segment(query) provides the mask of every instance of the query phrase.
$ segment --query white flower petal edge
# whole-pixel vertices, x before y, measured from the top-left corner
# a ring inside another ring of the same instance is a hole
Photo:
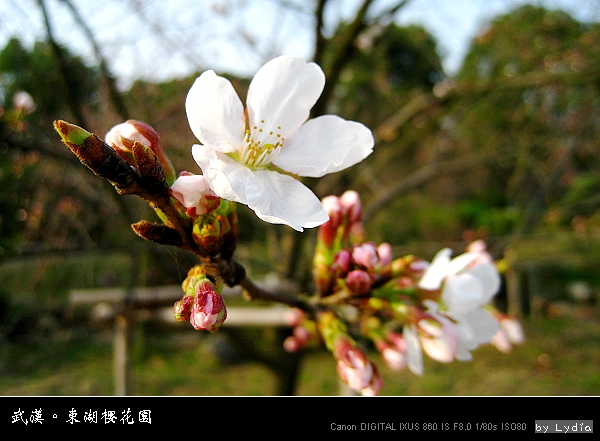
[[[258,217],[269,223],[286,224],[298,231],[303,231],[303,228],[313,228],[327,221],[328,216],[318,198],[306,187],[302,183],[291,177],[272,171],[253,171],[224,154],[215,151],[205,146],[193,145],[192,153],[195,160],[203,170],[204,175],[215,193],[228,200],[244,204],[255,211]]]
[[[422,349],[419,341],[418,332],[414,325],[406,325],[403,330],[403,335],[406,345],[407,365],[412,372],[417,375],[423,375],[423,360]]]
[[[225,78],[217,76],[214,71],[206,71],[196,80],[188,93],[185,104],[188,120],[193,133],[200,142],[222,152],[235,152],[244,136],[245,120],[243,105],[231,83]]]
[[[447,274],[447,270],[452,252],[452,250],[448,248],[444,248],[435,255],[431,263],[423,275],[418,283],[418,286],[423,289],[432,290],[436,290],[440,288],[443,281]]]
[[[374,140],[371,131],[361,123],[346,120],[334,115],[325,115],[308,121],[286,140],[285,147],[273,161],[275,165],[291,173],[308,177],[321,177],[327,174],[342,170],[360,162],[372,153]]]
[[[308,63],[300,58],[288,56],[281,56],[270,61],[260,68],[252,80],[248,91],[247,104],[250,127],[262,123],[263,133],[278,132],[286,138],[292,134],[308,119],[310,111],[323,91],[325,80],[324,73],[316,63]]]

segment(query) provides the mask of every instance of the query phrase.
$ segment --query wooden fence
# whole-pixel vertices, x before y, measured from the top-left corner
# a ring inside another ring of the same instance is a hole
[[[70,291],[70,306],[75,307],[88,306],[103,311],[101,319],[112,321],[113,337],[114,395],[127,395],[131,392],[130,383],[131,379],[130,358],[131,333],[134,322],[148,316],[166,323],[182,326],[175,321],[172,305],[183,296],[181,285],[156,287],[140,287],[129,290],[122,288],[79,289]],[[271,307],[227,307],[228,316],[220,332],[230,333],[236,339],[236,328],[251,326],[276,328],[283,337],[289,333],[290,326],[285,322],[285,314],[290,308],[280,305]],[[290,395],[294,393],[300,358],[300,354],[289,354],[282,350],[274,359],[273,355],[254,353],[256,357],[274,372],[278,380],[277,394],[282,395]],[[223,296],[227,298],[242,294],[239,288],[224,288]]]

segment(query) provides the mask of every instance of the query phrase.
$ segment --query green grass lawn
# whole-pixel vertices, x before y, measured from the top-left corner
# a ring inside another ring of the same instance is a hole
[[[515,346],[510,354],[501,353],[491,346],[482,346],[475,351],[473,361],[442,364],[425,358],[425,373],[421,378],[408,371],[394,372],[387,368],[376,353],[369,354],[379,367],[385,383],[379,395],[437,395],[470,396],[474,395],[575,396],[600,395],[600,315],[597,308],[590,308],[582,314],[563,314],[558,317],[533,317],[523,321],[527,340],[523,345]],[[131,361],[131,395],[273,395],[276,390],[276,377],[266,366],[254,361],[223,362],[214,349],[226,338],[221,332],[213,335],[184,329],[180,331],[159,330],[152,326],[139,326],[134,334]],[[28,395],[113,395],[112,344],[110,330],[66,329],[50,337],[38,337],[19,342],[0,342],[0,395],[19,396]],[[326,350],[314,349],[303,354],[297,386],[297,395],[338,395],[340,390],[333,358]]]

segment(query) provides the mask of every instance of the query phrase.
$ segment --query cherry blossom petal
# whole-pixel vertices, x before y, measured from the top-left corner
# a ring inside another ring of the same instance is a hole
[[[470,273],[482,283],[483,289],[483,303],[489,302],[498,291],[500,289],[501,281],[500,276],[494,264],[492,263],[483,262],[476,265],[470,269]]]
[[[271,131],[278,132],[285,138],[296,131],[308,118],[311,110],[322,92],[325,82],[325,76],[320,67],[314,63],[308,63],[300,58],[288,56],[281,56],[266,63],[255,75],[249,87],[247,98],[248,115],[251,126],[264,121],[263,130],[267,133]]]
[[[284,170],[297,175],[311,177],[318,177],[345,169],[360,162],[372,153],[374,141],[371,131],[360,123],[345,120],[335,115],[325,115],[311,120],[302,125],[295,133],[287,138],[279,155],[272,162]]]
[[[415,325],[406,325],[403,330],[403,335],[406,346],[407,365],[412,372],[417,375],[423,375],[423,358],[421,346],[419,340],[417,331]]]
[[[195,160],[201,168],[212,190],[220,197],[235,202],[246,204],[247,200],[245,188],[248,181],[253,179],[253,173],[250,169],[227,156],[227,155],[215,151],[210,147],[202,145],[194,145],[192,148],[192,154]]]
[[[461,317],[469,313],[476,308],[480,307],[484,301],[484,288],[480,280],[468,273],[450,277],[444,282],[444,289],[442,294],[442,298],[447,308],[454,316]]]
[[[453,323],[445,317],[436,315],[435,318],[437,322],[433,320],[420,320],[418,325],[428,336],[419,335],[423,351],[431,358],[438,361],[447,363],[453,361],[458,345],[458,338]]]
[[[436,290],[440,288],[443,280],[446,276],[452,250],[448,248],[444,248],[438,252],[425,272],[417,285],[422,289],[431,290]]]
[[[214,71],[206,71],[195,81],[187,96],[185,105],[189,123],[194,134],[200,142],[218,151],[226,153],[239,149],[243,140],[245,127],[245,117],[242,103],[229,80],[216,75]]]
[[[194,145],[193,150],[193,156],[209,182],[212,190],[219,196],[225,199],[245,204],[256,212],[258,217],[270,223],[286,224],[299,231],[303,231],[303,228],[311,228],[326,222],[329,218],[321,203],[314,193],[300,182],[292,177],[271,171],[253,171],[224,154],[215,152],[207,146]]]
[[[467,319],[473,331],[475,340],[480,344],[489,342],[499,329],[498,321],[487,311],[481,308],[477,308],[468,315]]]
[[[180,202],[187,208],[195,208],[198,215],[207,213],[207,202],[206,197],[212,194],[208,184],[203,175],[182,175],[171,185],[172,196]]]
[[[474,262],[478,259],[479,255],[476,253],[464,253],[452,259],[449,263],[447,270],[447,275],[454,275],[459,273],[465,270]]]
[[[258,217],[267,222],[278,224],[286,224],[298,231],[303,231],[303,228],[314,228],[326,222],[329,218],[320,201],[311,190],[299,181],[289,176],[271,171],[258,171],[254,173],[255,179],[249,182],[246,190],[248,199],[247,205],[255,211]]]

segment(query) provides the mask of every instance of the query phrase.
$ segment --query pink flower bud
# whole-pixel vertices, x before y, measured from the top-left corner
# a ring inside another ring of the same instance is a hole
[[[336,238],[338,229],[342,222],[342,212],[338,197],[331,195],[332,196],[327,196],[321,200],[322,206],[329,216],[329,220],[320,226],[318,232],[319,239],[321,240],[326,248],[331,248]]]
[[[290,353],[294,353],[298,351],[302,348],[302,345],[300,341],[293,336],[289,336],[284,340],[283,345],[283,347],[285,351]]]
[[[194,301],[194,297],[187,295],[180,300],[174,303],[174,309],[175,317],[176,321],[182,323],[190,320],[192,310]]]
[[[352,258],[355,263],[367,269],[367,270],[371,270],[377,265],[379,261],[379,257],[374,243],[370,242],[367,242],[360,245],[355,245],[352,250]]]
[[[406,358],[405,351],[402,351],[397,347],[391,345],[382,338],[379,338],[374,341],[375,346],[390,369],[395,371],[399,371],[403,369],[406,365]]]
[[[207,181],[203,175],[196,175],[186,172],[182,172],[178,179],[172,185],[170,189],[171,196],[181,203],[186,209],[186,213],[189,217],[194,218],[212,212],[218,208],[220,203],[220,199],[210,188]]]
[[[363,389],[368,388],[376,371],[372,362],[368,360],[363,352],[355,348],[354,348],[347,351],[342,359],[338,359],[337,370],[339,375],[343,382],[353,389],[359,391]]]
[[[367,395],[371,396],[376,395],[382,386],[382,380],[375,364],[366,358],[365,354],[360,350],[354,347],[351,347],[343,353],[341,358],[338,358],[337,369],[340,379],[351,388],[359,392],[363,395]]]
[[[302,326],[296,326],[293,330],[293,336],[304,344],[307,343],[310,337],[310,333],[308,329]]]
[[[346,216],[348,220],[348,224],[353,224],[362,220],[362,207],[359,195],[356,191],[348,190],[341,195],[339,199],[340,204],[342,209],[342,213]]]
[[[392,246],[388,243],[381,243],[377,248],[377,252],[379,259],[379,265],[384,266],[391,264],[393,260],[393,253]]]
[[[351,253],[347,249],[343,249],[337,253],[334,257],[334,261],[332,265],[331,270],[332,274],[337,278],[345,278],[351,268],[352,262]]]
[[[135,162],[132,155],[132,149],[134,142],[138,142],[150,148],[154,153],[158,159],[163,169],[166,180],[169,185],[173,183],[176,177],[175,170],[171,162],[162,149],[159,136],[155,129],[150,125],[142,121],[134,120],[129,120],[113,127],[105,136],[105,142],[112,147],[124,159],[131,164],[135,166]]]
[[[292,308],[284,313],[284,319],[286,323],[290,326],[295,327],[300,325],[303,321],[305,317],[305,312],[298,308]]]
[[[397,332],[390,331],[386,336],[387,340],[398,349],[401,353],[406,353],[407,347],[406,348],[406,343],[402,334]]]
[[[382,379],[375,365],[372,363],[373,370],[374,372],[371,381],[368,386],[360,391],[363,396],[373,396],[377,395],[383,384]]]
[[[206,330],[212,333],[216,332],[226,319],[227,314],[224,302],[222,296],[216,292],[213,284],[207,279],[198,283],[196,290],[196,295],[191,314],[190,321],[193,327],[197,330]]]
[[[371,278],[368,273],[362,270],[354,270],[350,271],[346,277],[346,285],[349,290],[353,293],[359,295],[368,294],[371,288],[372,284]]]
[[[301,326],[296,326],[293,330],[293,334],[285,339],[283,345],[284,349],[288,352],[296,352],[306,346],[306,345],[310,338],[310,332],[305,327]]]

